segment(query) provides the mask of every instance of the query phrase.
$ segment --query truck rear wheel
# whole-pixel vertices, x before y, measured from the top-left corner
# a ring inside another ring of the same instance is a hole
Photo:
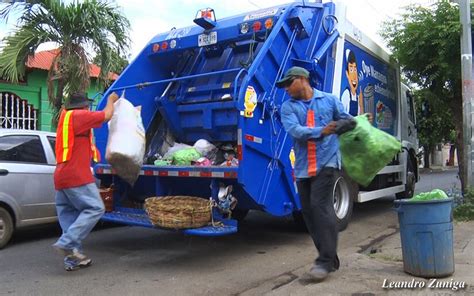
[[[408,158],[407,166],[406,179],[405,190],[396,194],[396,198],[399,199],[408,199],[413,197],[415,189],[416,180],[415,173],[413,167],[412,161]]]
[[[339,231],[343,231],[347,228],[353,209],[353,202],[357,193],[357,185],[343,172],[341,172],[336,178],[334,185],[333,192],[334,212],[335,210],[336,219]]]
[[[308,232],[305,221],[304,220],[303,215],[301,211],[294,211],[292,214],[294,223],[295,223],[299,231]]]
[[[347,228],[353,209],[353,202],[355,199],[358,192],[357,186],[344,172],[340,172],[336,176],[333,189],[333,195],[334,211],[336,216],[337,226],[339,231],[343,231]],[[296,211],[298,212],[293,212],[293,217],[295,222],[301,230],[307,230],[301,211]]]
[[[231,217],[239,222],[243,221],[247,215],[249,211],[249,209],[233,209],[232,212]]]

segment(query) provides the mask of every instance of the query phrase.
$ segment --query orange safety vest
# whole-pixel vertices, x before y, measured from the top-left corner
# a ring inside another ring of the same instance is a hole
[[[309,140],[307,143],[307,147],[308,171],[307,170],[308,176],[316,176],[317,168],[317,158],[316,143],[313,141]],[[307,127],[314,128],[315,126],[315,115],[314,110],[308,110],[307,115]]]
[[[58,125],[56,143],[55,147],[56,153],[56,159],[58,165],[71,159],[74,142],[74,135],[72,119],[73,114],[73,110],[68,111],[64,110],[61,113]],[[93,131],[91,128],[90,135],[90,140],[92,156],[92,160],[95,162],[100,162],[100,153],[94,143]]]

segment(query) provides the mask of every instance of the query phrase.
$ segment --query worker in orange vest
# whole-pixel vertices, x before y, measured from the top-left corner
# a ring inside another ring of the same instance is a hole
[[[70,96],[61,112],[57,130],[56,145],[55,149],[57,165],[54,175],[54,181],[56,192],[56,206],[59,222],[63,232],[61,236],[53,246],[57,250],[64,256],[64,268],[68,271],[74,270],[91,265],[92,260],[82,253],[82,241],[90,232],[104,213],[104,207],[90,167],[91,160],[99,161],[100,155],[93,141],[92,128],[99,128],[104,123],[109,121],[112,117],[114,109],[114,104],[120,97],[114,92],[108,96],[106,107],[101,111],[89,111],[90,101],[85,93],[75,93]]]

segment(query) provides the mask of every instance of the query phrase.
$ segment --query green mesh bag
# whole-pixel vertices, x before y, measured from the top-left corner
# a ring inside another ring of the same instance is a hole
[[[413,197],[414,198],[409,199],[409,201],[427,201],[432,200],[447,199],[448,197],[446,193],[443,190],[439,189],[434,189],[433,191],[420,193]]]
[[[372,126],[365,115],[361,115],[354,118],[358,124],[354,129],[339,136],[340,149],[342,157],[342,165],[348,175],[356,182],[364,186],[368,186],[378,172],[388,164],[401,149],[401,144],[396,138],[389,134]]]
[[[181,165],[185,166],[187,165],[191,165],[191,162],[196,160],[200,158],[201,154],[194,148],[184,148],[186,149],[179,150],[174,153],[172,157],[173,161],[171,162],[175,165]]]

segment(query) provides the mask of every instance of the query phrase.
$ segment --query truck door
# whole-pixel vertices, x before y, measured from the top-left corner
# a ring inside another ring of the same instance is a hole
[[[402,139],[410,143],[414,149],[416,146],[417,141],[416,120],[416,116],[414,106],[414,100],[412,95],[410,91],[404,87],[403,92],[404,96],[402,98],[402,106],[406,111],[407,116],[407,120],[402,121],[402,135]]]

